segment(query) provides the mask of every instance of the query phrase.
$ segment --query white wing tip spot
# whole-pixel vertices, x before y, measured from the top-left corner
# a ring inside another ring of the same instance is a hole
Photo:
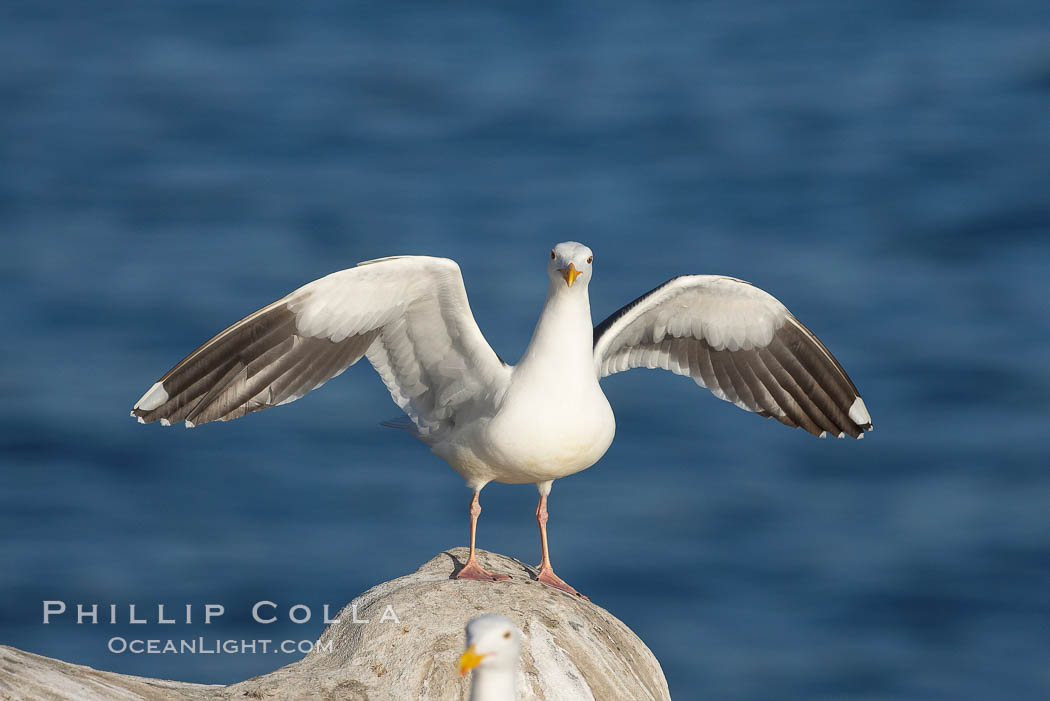
[[[187,419],[186,421],[185,419],[185,427],[188,428],[195,428],[196,424],[195,424],[191,421]]]
[[[134,409],[140,409],[144,411],[151,411],[159,407],[167,401],[169,397],[161,382],[157,382],[142,396],[134,406]]]
[[[165,418],[161,418],[160,421],[161,426],[167,427],[171,425],[169,420]]]
[[[872,423],[864,402],[859,395],[854,401],[849,410],[848,416],[855,424],[862,425]]]
[[[826,439],[827,437],[827,431],[825,430],[820,433],[818,437],[822,439]]]

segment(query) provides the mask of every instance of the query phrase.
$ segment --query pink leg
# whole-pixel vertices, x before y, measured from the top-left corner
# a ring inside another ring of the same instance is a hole
[[[475,491],[469,508],[470,518],[470,539],[468,562],[456,573],[455,578],[483,581],[497,581],[509,579],[507,575],[491,573],[481,567],[476,558],[475,550],[477,521],[481,511],[479,499],[479,491]]]
[[[537,520],[540,530],[542,557],[538,572],[537,581],[590,601],[587,597],[580,593],[555,574],[550,563],[546,526],[548,519],[548,514],[546,506],[547,495],[541,494],[536,513]]]

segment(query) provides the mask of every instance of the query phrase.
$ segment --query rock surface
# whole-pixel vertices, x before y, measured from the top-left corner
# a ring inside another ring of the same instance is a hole
[[[653,654],[625,625],[602,608],[534,581],[535,569],[511,558],[481,551],[479,560],[489,570],[510,575],[511,580],[495,583],[451,580],[450,576],[465,561],[466,549],[458,548],[441,553],[413,573],[376,586],[355,599],[322,634],[314,651],[299,661],[268,674],[225,687],[155,680],[104,672],[0,646],[0,699],[94,701],[98,700],[163,701],[250,699],[373,701],[392,699],[467,699],[470,679],[458,676],[455,663],[463,649],[465,622],[480,613],[495,612],[508,616],[521,628],[523,639],[518,685],[520,700],[662,700],[670,698],[663,672]]]

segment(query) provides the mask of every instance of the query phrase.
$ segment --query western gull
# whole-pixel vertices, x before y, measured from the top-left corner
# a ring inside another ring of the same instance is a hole
[[[517,699],[516,684],[517,671],[520,653],[520,633],[511,620],[501,614],[483,614],[470,620],[466,627],[466,649],[459,659],[459,671],[462,676],[474,669],[471,686],[470,701],[513,701]]]
[[[827,348],[772,295],[742,280],[718,275],[677,276],[636,299],[592,328],[588,291],[593,265],[592,250],[576,242],[562,242],[549,252],[547,297],[531,339],[518,365],[508,365],[489,347],[471,312],[459,266],[445,257],[399,256],[368,261],[315,280],[227,328],[178,363],[141,397],[130,413],[141,422],[198,424],[232,419],[299,399],[367,356],[405,416],[386,424],[406,429],[457,470],[473,493],[469,508],[469,557],[456,577],[486,580],[507,579],[483,569],[474,555],[481,489],[491,480],[511,484],[535,483],[540,493],[536,514],[542,546],[537,581],[577,594],[552,570],[547,541],[548,497],[554,480],[591,467],[606,453],[615,433],[615,418],[598,380],[634,367],[659,368],[690,377],[724,401],[816,435],[861,438],[873,425],[856,387]]]

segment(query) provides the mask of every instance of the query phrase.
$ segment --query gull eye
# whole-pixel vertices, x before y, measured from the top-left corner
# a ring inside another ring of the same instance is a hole
[[[586,263],[589,264],[591,264],[593,260],[593,254],[586,259]]]
[[[509,639],[512,637],[512,633],[510,631],[506,631],[503,636],[504,639]]]
[[[554,249],[552,249],[551,252],[551,260],[554,260],[556,256],[555,253]]]

